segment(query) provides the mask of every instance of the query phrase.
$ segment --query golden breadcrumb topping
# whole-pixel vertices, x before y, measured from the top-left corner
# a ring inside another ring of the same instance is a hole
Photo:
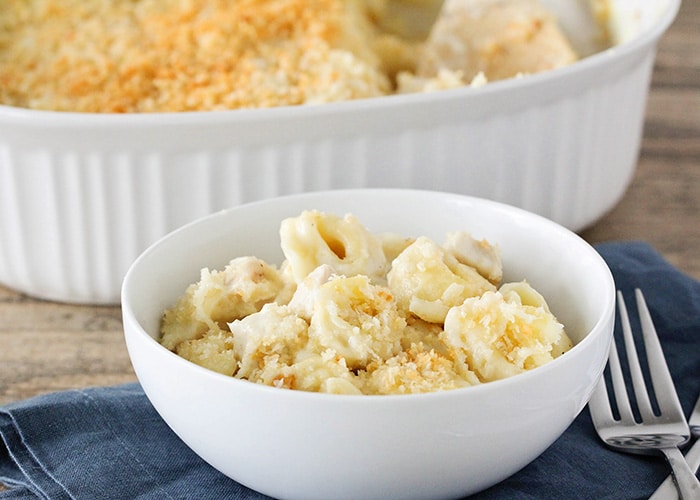
[[[469,85],[478,86],[489,81],[553,69],[574,62],[576,55],[553,17],[535,0],[448,0],[429,38],[423,43],[412,42],[378,30],[377,23],[384,0],[5,0],[0,2],[0,104],[42,110],[121,113],[197,111],[301,105],[375,97],[393,93],[426,92]]]
[[[381,95],[388,91],[388,79],[377,70],[378,62],[362,33],[362,19],[354,3],[341,0],[92,0],[3,0],[0,4],[0,102],[18,107],[89,112],[149,112],[253,108],[343,100]]]

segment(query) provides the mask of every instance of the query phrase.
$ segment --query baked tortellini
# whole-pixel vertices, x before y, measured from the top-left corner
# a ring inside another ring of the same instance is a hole
[[[541,295],[527,281],[504,283],[500,248],[465,231],[448,232],[442,245],[425,236],[371,233],[354,215],[341,216],[312,209],[281,222],[280,237],[284,260],[278,267],[252,256],[237,257],[221,271],[201,270],[199,281],[189,286],[180,299],[163,313],[160,343],[193,363],[226,375],[279,388],[338,394],[406,394],[462,388],[512,376],[545,364],[567,351],[573,344]]]
[[[396,293],[400,306],[410,313],[424,320],[435,323],[443,323],[450,308],[461,304],[467,298],[477,296],[495,288],[476,268],[461,262],[452,254],[427,237],[419,237],[393,260],[391,268],[387,276],[389,287]]]
[[[326,264],[334,268],[337,273],[349,276],[363,274],[375,279],[380,278],[386,273],[387,262],[383,249],[381,239],[371,233],[351,214],[341,217],[331,214],[314,211],[305,211],[298,217],[282,220],[280,231],[281,245],[294,281],[302,280],[319,265]]]
[[[556,358],[571,347],[569,339],[564,334],[563,326],[555,320],[544,303],[536,305],[526,300],[538,294],[525,281],[516,285],[507,285],[508,291],[486,292],[482,296],[466,299],[462,305],[452,308],[447,315],[441,337],[455,355],[457,362],[471,368],[482,381],[486,382],[515,375],[544,364]]]

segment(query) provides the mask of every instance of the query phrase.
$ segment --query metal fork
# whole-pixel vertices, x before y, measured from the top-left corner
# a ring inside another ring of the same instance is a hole
[[[686,453],[685,458],[692,470],[697,471],[700,466],[700,397],[699,397],[688,421],[691,434],[696,440],[692,447]],[[652,495],[648,500],[674,500],[678,498],[672,475],[669,476]]]
[[[641,290],[635,289],[637,303],[652,387],[656,396],[659,412],[655,413],[652,407],[637,354],[627,311],[622,294],[618,291],[618,304],[625,348],[637,407],[641,420],[636,421],[628,396],[615,342],[612,343],[608,362],[614,399],[618,408],[619,418],[613,416],[604,377],[599,383],[589,403],[589,410],[598,435],[605,444],[616,450],[636,454],[663,454],[670,466],[680,499],[700,499],[700,483],[691,470],[679,448],[689,440],[690,432],[679,401],[652,321]]]

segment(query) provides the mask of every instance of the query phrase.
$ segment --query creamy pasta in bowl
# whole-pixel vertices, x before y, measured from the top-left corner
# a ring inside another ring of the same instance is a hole
[[[247,204],[203,218],[179,229],[154,244],[133,263],[122,285],[122,303],[126,341],[137,376],[154,407],[186,444],[222,473],[262,493],[281,498],[328,498],[369,497],[438,498],[463,496],[485,489],[514,473],[543,452],[568,426],[584,406],[605,365],[613,325],[614,285],[608,268],[595,250],[568,229],[526,211],[486,200],[431,191],[370,189],[308,193]],[[507,445],[513,451],[506,456],[499,452]]]
[[[281,247],[286,258],[279,268],[252,255],[233,258],[222,271],[202,269],[199,281],[189,286],[183,296],[163,314],[160,343],[184,358],[220,373],[280,388],[339,394],[408,394],[460,388],[513,376],[546,364],[571,349],[571,341],[543,298],[527,281],[501,283],[503,272],[499,248],[464,231],[448,232],[443,246],[424,236],[413,238],[395,234],[374,235],[352,214],[341,216],[309,209],[280,223]]]

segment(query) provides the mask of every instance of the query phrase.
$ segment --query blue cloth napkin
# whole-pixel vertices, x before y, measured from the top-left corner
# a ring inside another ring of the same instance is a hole
[[[5,446],[0,446],[0,480],[11,488],[0,493],[0,499],[37,498],[64,499],[260,499],[265,497],[230,480],[202,461],[174,435],[151,406],[137,383],[113,387],[59,392],[19,402],[0,408],[0,435]],[[537,459],[512,477],[474,497],[478,499],[572,498],[585,499],[647,498],[668,474],[669,470],[662,459],[618,453],[602,446],[595,433],[588,412],[585,408],[567,431]],[[689,413],[700,390],[700,283],[675,269],[647,244],[640,242],[600,244],[597,248],[612,269],[618,288],[624,290],[631,315],[636,313],[632,291],[636,287],[643,288],[685,411]]]

